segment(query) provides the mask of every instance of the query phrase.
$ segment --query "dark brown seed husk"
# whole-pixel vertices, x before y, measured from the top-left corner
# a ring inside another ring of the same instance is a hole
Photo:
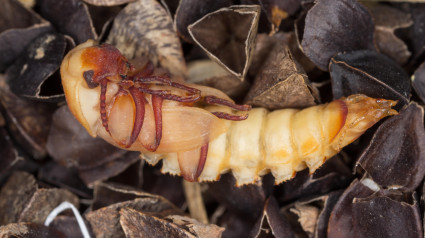
[[[188,26],[201,18],[209,13],[213,12],[221,8],[228,7],[232,5],[232,0],[205,0],[201,1],[195,0],[180,0],[178,7],[176,11],[174,24],[178,34],[184,40],[191,43],[195,43],[194,42],[188,31]]]
[[[277,44],[281,44],[285,45],[289,44],[290,38],[293,37],[293,34],[287,33],[280,33],[280,32],[270,36],[264,33],[257,34],[256,40],[251,62],[247,76],[251,78],[255,78],[271,53],[273,53],[273,49]]]
[[[317,66],[308,58],[299,46],[298,41],[296,34],[293,31],[290,35],[288,45],[291,52],[297,62],[301,65],[304,70],[309,76],[310,81],[315,82],[313,81],[317,81],[316,79],[317,75],[319,76],[322,74],[326,74],[326,73],[320,70],[318,70]]]
[[[180,42],[173,28],[172,20],[165,9],[155,0],[140,0],[129,4],[115,17],[113,25],[108,37],[107,42],[115,46],[129,59],[139,61],[146,57],[154,63],[154,65],[162,67],[168,70],[172,75],[176,76],[185,77],[187,73],[186,65],[183,56]]]
[[[245,103],[256,106],[263,107],[270,109],[293,108],[302,108],[314,105],[317,100],[318,102],[318,92],[316,88],[311,85],[305,72],[301,66],[294,59],[288,47],[285,47],[283,43],[278,42],[275,46],[265,62],[262,68],[255,79],[253,84],[245,99]]]
[[[22,98],[19,97],[12,93],[9,88],[3,77],[0,74],[0,108],[7,122],[6,126],[9,131],[11,137],[28,153],[35,159],[43,159],[46,155],[46,148],[47,138],[51,122],[51,117],[53,110],[53,106],[41,102],[37,102]]]
[[[239,6],[235,5],[227,8],[223,8],[208,14],[194,23],[188,26],[188,30],[196,44],[202,48],[212,60],[219,64],[242,81],[247,73],[251,61],[251,57],[254,50],[260,12],[260,6],[254,5],[243,5]],[[239,24],[234,24],[236,22]]]
[[[20,96],[32,99],[52,101],[53,100],[63,100],[64,96],[60,81],[59,73],[58,71],[64,55],[66,46],[65,38],[59,34],[49,33],[38,37],[30,44],[19,58],[7,69],[6,74],[7,80],[13,93]]]
[[[96,167],[119,158],[127,152],[111,145],[99,138],[94,138],[90,136],[81,124],[77,121],[69,110],[67,106],[63,106],[56,111],[53,115],[53,120],[46,147],[49,154],[58,163],[67,167],[76,167],[83,170]]]
[[[416,93],[422,101],[424,104],[425,102],[425,63],[422,63],[416,70],[411,78],[412,86]]]
[[[106,34],[107,36],[108,31],[112,25],[113,20],[119,13],[122,9],[123,8],[119,6],[111,7],[102,6],[98,6],[90,5],[89,3],[88,8],[92,22],[97,34],[99,35],[98,38],[98,42],[103,42],[105,37]]]
[[[339,54],[331,59],[330,70],[332,85],[332,91],[335,99],[353,94],[364,94],[370,97],[397,100],[398,102],[395,108],[400,109],[409,102],[411,89],[409,76],[399,65],[386,56],[373,51],[354,51],[352,52]]]
[[[93,192],[93,201],[91,204],[91,210],[96,210],[117,203],[132,200],[138,197],[149,196],[149,194],[140,191],[130,187],[118,184],[101,182],[95,184]]]
[[[310,237],[325,238],[326,236],[329,218],[332,210],[335,204],[338,200],[343,191],[344,190],[338,190],[322,196],[304,199],[299,200],[292,204],[281,209],[281,213],[283,212],[292,222],[293,229],[298,231],[298,235],[302,234],[302,235]]]
[[[21,214],[25,207],[29,202],[31,198],[36,191],[38,187],[35,178],[31,175],[25,172],[14,172],[9,178],[7,182],[3,186],[0,192],[0,210],[2,211],[0,214],[0,225],[5,225],[9,223],[14,223],[18,222],[20,214]]]
[[[50,23],[45,20],[33,11],[25,7],[17,0],[4,0],[0,9],[0,56],[0,73],[4,70],[20,55],[21,55],[27,45],[32,42],[34,38],[41,34],[54,31]]]
[[[327,71],[329,63],[332,57],[338,53],[343,52],[368,49],[375,50],[373,39],[374,25],[371,17],[366,8],[354,0],[318,0],[315,4],[307,13],[305,19],[304,30],[297,31],[300,46],[304,52],[310,59],[314,63],[322,70]]]
[[[225,231],[223,233],[223,237],[249,237],[250,233],[254,226],[257,221],[255,220],[252,221],[248,219],[246,219],[244,215],[240,215],[229,210],[224,208],[223,206],[219,206],[213,215],[213,216],[217,216],[217,221],[213,223],[219,225],[217,226],[225,227]]]
[[[417,194],[396,194],[393,197],[392,193],[397,193],[397,190],[389,190],[387,191],[382,191],[366,198],[355,198],[353,201],[353,205],[352,209],[353,213],[353,229],[355,237],[362,238],[397,237],[415,237],[419,238],[423,236],[421,216],[416,195]]]
[[[347,238],[355,238],[354,227],[352,219],[353,215],[353,199],[358,198],[364,198],[369,196],[373,194],[374,190],[363,184],[364,180],[359,181],[358,179],[355,179],[339,198],[332,211],[330,215],[327,232],[327,237],[332,238],[346,237]]]
[[[139,166],[138,161],[140,161],[139,152],[127,152],[121,156],[110,161],[108,161],[98,166],[90,168],[84,169],[82,168],[78,170],[80,176],[85,183],[89,187],[93,187],[96,182],[105,181],[118,175],[125,172],[128,168],[136,164],[138,168]],[[127,180],[128,184],[134,184],[132,183],[138,184],[139,182],[134,175],[140,174],[137,170],[134,174],[124,174],[123,178]],[[143,167],[143,165],[140,166]]]
[[[17,149],[13,143],[9,134],[6,129],[2,126],[0,126],[0,153],[1,157],[0,162],[0,184],[3,179],[10,171],[10,170],[20,162],[24,160],[23,158],[19,156]]]
[[[92,192],[81,179],[76,168],[67,168],[58,164],[51,160],[50,162],[42,166],[38,172],[38,180],[42,181],[55,186],[66,189],[81,197],[86,198],[90,198],[92,193]]]
[[[289,237],[287,238],[295,237],[295,234],[286,218],[281,214],[279,214],[279,205],[274,197],[269,197],[266,201],[264,207],[263,212],[258,221],[255,225],[251,232],[250,237],[264,237],[272,235],[277,238]]]
[[[425,20],[425,6],[424,4],[416,3],[412,3],[411,5],[410,3],[408,8],[412,17],[413,23],[413,25],[410,29],[410,38],[412,49],[413,58],[414,60],[418,59],[421,55],[423,55],[425,48],[425,26],[423,23]]]
[[[138,186],[140,182],[136,175],[140,175],[140,171],[143,167],[143,164],[138,163],[140,160],[139,152],[128,152],[115,159],[95,167],[86,169],[79,169],[79,174],[88,187],[92,188],[94,184],[101,181],[105,181],[109,179],[120,179],[127,184],[132,185]],[[142,167],[133,173],[127,172],[132,166]],[[121,175],[121,177],[115,177]]]
[[[188,66],[189,83],[194,83],[211,87],[221,90],[229,96],[235,98],[242,96],[246,91],[249,87],[249,83],[246,81],[240,81],[240,79],[233,75],[215,62],[206,58],[205,60],[198,60],[190,62]]]
[[[86,4],[79,0],[55,1],[57,0],[41,0],[37,2],[37,6],[39,10],[41,15],[51,22],[59,32],[72,37],[75,41],[77,45],[85,42],[90,39],[97,40],[97,35],[94,28],[88,8]]]
[[[153,168],[150,166],[144,166],[143,175],[143,184],[142,189],[147,192],[165,197],[168,200],[174,204],[179,207],[185,207],[186,201],[182,185],[182,178],[178,176],[173,176],[169,174],[164,174],[160,173],[161,165],[158,165]]]
[[[280,203],[285,203],[305,197],[309,197],[320,194],[326,194],[331,191],[344,188],[352,181],[352,173],[350,169],[343,161],[343,156],[340,154],[326,161],[326,163],[312,174],[309,173],[308,169],[298,172],[294,178],[279,185],[275,190],[276,197]]]
[[[333,208],[341,195],[343,191],[341,190],[337,190],[339,191],[334,191],[324,196],[320,197],[324,204],[323,204],[321,212],[320,212],[318,220],[316,224],[315,235],[316,237],[321,238],[325,238],[327,233],[328,228],[328,224],[331,212],[332,212]],[[315,200],[309,200],[312,201],[317,201]]]
[[[65,235],[65,237],[70,238],[84,238],[76,218],[72,216],[68,216],[60,215],[53,220],[49,226],[50,227],[55,229],[59,231]],[[85,221],[87,227],[89,228],[87,221]],[[94,234],[89,234],[93,237],[94,237]],[[89,232],[90,233],[90,229]]]
[[[62,233],[54,228],[45,226],[43,224],[22,222],[20,223],[11,223],[4,226],[0,226],[0,237],[5,238],[13,237],[26,238],[39,238],[52,237],[63,238],[67,237]]]
[[[413,23],[410,14],[409,14],[397,9],[397,8],[385,5],[374,5],[368,8],[373,18],[375,25],[375,31],[374,33],[375,41],[380,52],[388,56],[398,63],[398,64],[403,65],[407,62],[411,54],[406,45],[400,38],[396,36],[395,31],[402,28],[406,28],[410,27]]]
[[[56,162],[66,167],[74,167],[78,169],[78,174],[87,186],[92,187],[96,181],[104,181],[119,174],[140,159],[138,152],[129,152],[113,146],[101,139],[91,137],[72,115],[67,106],[63,106],[56,111],[53,115],[53,123],[49,135],[46,148],[48,152]]]
[[[259,0],[259,2],[264,10],[266,14],[268,20],[271,24],[271,32],[272,34],[278,31],[281,24],[281,23],[291,15],[293,15],[300,9],[301,5],[301,1],[297,0],[279,1],[281,0]]]
[[[218,182],[214,182],[209,184],[209,188],[212,195],[222,204],[228,209],[233,211],[244,216],[248,220],[256,220],[260,215],[262,211],[262,207],[266,199],[266,195],[263,187],[257,184],[250,184],[238,187],[236,187],[236,182],[234,177],[230,174],[224,174]]]
[[[425,175],[425,144],[424,117],[424,108],[415,103],[410,103],[407,107],[402,110],[399,115],[394,116],[385,121],[377,130],[369,145],[358,160],[357,165],[362,167],[376,183],[382,187],[404,191],[413,191],[418,187]]]
[[[191,238],[195,238],[196,236],[174,224],[165,220],[152,216],[150,216],[136,210],[129,208],[124,208],[120,210],[120,223],[127,238],[128,237],[134,237],[138,236],[145,237],[168,237],[166,236],[174,237]]]
[[[102,199],[109,199],[112,204],[89,212],[86,214],[86,218],[89,222],[95,235],[105,237],[112,237],[125,236],[119,222],[120,218],[120,210],[125,209],[133,209],[139,212],[160,218],[173,214],[183,215],[183,212],[165,199],[159,196],[146,193],[126,187],[111,185],[101,185],[108,187],[100,188],[104,191],[114,191],[112,194],[106,193],[106,195],[101,195],[98,190],[96,197]],[[104,201],[96,204],[96,207],[102,206],[109,203]],[[109,197],[107,196],[114,196],[115,198]],[[123,202],[114,202],[120,200]]]
[[[160,0],[161,5],[164,7],[172,18],[175,19],[175,15],[178,7],[181,1],[179,0]],[[178,30],[175,27],[176,31]],[[199,2],[198,0],[197,2]]]
[[[44,223],[47,217],[53,209],[60,205],[62,202],[67,201],[73,204],[78,209],[79,205],[79,201],[78,197],[67,190],[63,189],[51,188],[47,189],[43,188],[39,188],[33,195],[30,200],[28,204],[26,204],[24,211],[20,214],[19,221],[22,222],[29,222]]]
[[[126,185],[122,185],[114,183],[96,183],[94,190],[94,200],[91,207],[91,210],[96,211],[103,208],[125,202],[134,207],[136,210],[140,208],[140,211],[152,213],[154,215],[158,217],[164,217],[171,214],[183,215],[182,211],[166,199],[161,196],[145,192]],[[135,202],[135,199],[142,199],[138,202]],[[149,204],[150,201],[153,204]]]
[[[25,28],[29,26],[43,22],[43,19],[37,14],[33,11],[27,8],[21,3],[17,0],[5,0],[2,2],[1,15],[0,13],[1,18],[0,25],[0,33],[10,29],[14,29]]]
[[[132,2],[137,0],[82,0],[85,2],[92,5],[99,6],[115,6],[124,4]]]
[[[170,215],[166,217],[166,221],[170,221],[172,222],[181,228],[184,229],[197,237],[215,238],[219,238],[222,237],[222,233],[226,229],[213,224],[204,224],[195,219],[189,217],[177,215]]]
[[[50,212],[57,206],[64,201],[68,201],[78,208],[79,200],[75,195],[64,189],[50,188],[52,189],[39,188],[33,176],[24,172],[14,172],[6,184],[2,188],[0,195],[0,210],[5,211],[2,215],[0,224],[4,224],[16,222],[29,222],[44,223],[45,220]]]

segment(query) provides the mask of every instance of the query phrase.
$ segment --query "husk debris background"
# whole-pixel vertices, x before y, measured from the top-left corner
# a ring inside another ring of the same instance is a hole
[[[266,0],[215,1],[175,0],[139,0],[135,1],[111,0],[26,1],[2,0],[0,12],[0,154],[0,236],[20,235],[24,237],[50,236],[81,237],[72,213],[63,213],[48,228],[41,225],[50,210],[64,200],[73,202],[83,215],[94,237],[117,237],[139,235],[149,237],[161,234],[180,237],[261,237],[266,235],[280,237],[423,237],[423,187],[425,151],[424,112],[425,84],[424,65],[425,29],[422,23],[425,18],[425,4],[418,1],[389,2],[344,0],[294,0],[288,1]],[[355,93],[398,100],[400,114],[384,121],[329,161],[313,174],[302,170],[294,179],[276,186],[270,176],[264,177],[261,183],[237,187],[231,174],[224,174],[218,182],[186,184],[181,178],[160,174],[160,166],[150,167],[134,153],[120,150],[99,139],[92,139],[75,120],[65,105],[58,69],[64,55],[72,48],[89,39],[113,43],[130,58],[146,58],[183,80],[216,87],[228,93],[239,103],[245,102],[270,109],[293,107],[299,108]]]

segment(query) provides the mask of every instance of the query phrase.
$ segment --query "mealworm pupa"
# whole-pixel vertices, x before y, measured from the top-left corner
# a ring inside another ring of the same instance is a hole
[[[152,164],[156,164],[159,160],[163,160],[162,172],[181,175],[188,181],[213,181],[218,179],[220,174],[231,171],[237,180],[237,185],[253,183],[266,173],[271,172],[278,183],[292,178],[296,172],[308,167],[312,173],[329,158],[336,154],[345,146],[351,143],[382,118],[398,113],[392,108],[397,102],[390,100],[370,98],[364,95],[353,95],[333,101],[327,104],[319,105],[300,110],[294,109],[284,109],[271,112],[263,108],[251,108],[247,105],[237,105],[226,95],[218,90],[204,86],[173,82],[168,75],[155,75],[153,64],[147,64],[141,69],[136,69],[115,47],[106,44],[98,46],[94,41],[89,40],[70,51],[65,57],[61,66],[61,76],[67,102],[73,114],[92,136],[99,136],[110,143],[124,149],[142,152],[142,157]]]

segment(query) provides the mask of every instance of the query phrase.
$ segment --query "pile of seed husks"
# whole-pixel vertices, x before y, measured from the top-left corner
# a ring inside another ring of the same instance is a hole
[[[44,225],[49,214],[62,202],[67,201],[76,207],[91,237],[327,237],[423,237],[425,154],[424,112],[425,92],[425,4],[419,1],[393,2],[342,0],[106,0],[1,0],[0,12],[0,237],[83,237],[75,215],[71,210],[58,214],[48,226]],[[399,115],[388,118],[371,129],[314,173],[300,172],[290,181],[275,186],[272,175],[265,176],[260,183],[237,187],[231,174],[225,174],[215,183],[188,183],[180,177],[160,174],[160,166],[150,166],[140,159],[139,153],[120,150],[99,139],[92,138],[72,116],[65,102],[58,69],[65,54],[71,49],[89,39],[113,44],[132,60],[148,59],[171,74],[192,82],[219,88],[238,102],[272,110],[284,108],[303,108],[359,92],[374,97],[398,100]]]

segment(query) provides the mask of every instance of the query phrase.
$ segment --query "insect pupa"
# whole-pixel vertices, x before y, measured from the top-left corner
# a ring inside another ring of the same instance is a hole
[[[70,110],[91,136],[99,136],[110,143],[121,148],[141,152],[143,157],[151,164],[156,164],[159,160],[163,160],[163,172],[182,176],[188,181],[213,181],[218,179],[220,174],[231,171],[234,175],[238,185],[253,183],[266,173],[271,172],[278,183],[292,178],[296,172],[309,167],[311,174],[328,159],[339,152],[342,148],[355,140],[382,118],[398,113],[393,108],[396,101],[370,98],[364,95],[353,95],[324,104],[302,109],[284,109],[271,112],[263,108],[252,108],[247,105],[237,105],[229,97],[219,90],[199,85],[173,82],[168,75],[154,75],[154,66],[148,63],[143,69],[137,69],[112,45],[96,45],[94,41],[89,40],[70,51],[65,57],[61,66],[62,83]]]

